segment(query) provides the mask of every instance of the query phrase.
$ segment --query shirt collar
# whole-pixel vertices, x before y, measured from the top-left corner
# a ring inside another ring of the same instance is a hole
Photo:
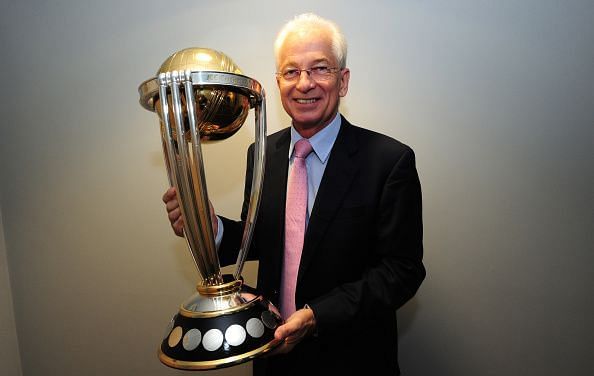
[[[337,137],[341,124],[341,118],[340,113],[337,113],[333,120],[325,127],[309,139],[309,141],[312,146],[314,152],[322,163],[325,164],[327,160],[333,145]],[[291,141],[289,149],[289,159],[292,156],[295,143],[303,138],[295,129],[292,125],[290,129],[291,133]]]

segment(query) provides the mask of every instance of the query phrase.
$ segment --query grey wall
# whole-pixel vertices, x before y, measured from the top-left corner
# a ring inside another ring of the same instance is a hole
[[[351,87],[341,111],[353,122],[399,139],[415,148],[423,187],[427,278],[417,297],[399,311],[401,330],[401,363],[405,375],[593,375],[594,313],[593,239],[594,5],[591,1],[528,0],[524,1],[303,1],[288,3],[269,1],[101,1],[62,1],[7,2],[1,14],[2,72],[0,147],[0,196],[4,230],[7,271],[0,269],[2,306],[0,353],[13,361],[0,365],[3,375],[19,375],[17,341],[3,333],[17,333],[23,375],[153,375],[182,374],[159,364],[155,352],[168,321],[180,302],[191,294],[198,277],[183,241],[171,235],[160,198],[167,185],[155,115],[140,109],[136,89],[171,52],[191,45],[221,49],[234,58],[247,74],[259,80],[268,92],[269,133],[288,125],[275,89],[272,41],[282,23],[301,11],[315,11],[342,24],[350,46]],[[207,172],[215,206],[224,215],[237,216],[240,206],[245,149],[253,137],[252,120],[233,139],[207,148]],[[249,365],[212,373],[226,375],[250,375]],[[11,322],[10,295],[13,301],[16,326]],[[254,281],[254,265],[249,265],[248,280]]]
[[[21,370],[17,335],[14,316],[12,293],[10,283],[6,252],[2,222],[2,215],[0,209],[0,362],[2,373],[11,376],[18,376],[22,375]]]

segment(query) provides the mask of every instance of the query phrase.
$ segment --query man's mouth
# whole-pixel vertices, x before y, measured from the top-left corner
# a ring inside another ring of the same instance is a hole
[[[300,104],[311,104],[316,102],[317,100],[316,98],[313,98],[309,99],[295,99],[296,102]]]

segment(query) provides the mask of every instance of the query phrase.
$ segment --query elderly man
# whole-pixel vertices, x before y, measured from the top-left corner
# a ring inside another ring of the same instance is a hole
[[[338,111],[340,98],[347,94],[351,71],[346,67],[346,42],[338,27],[332,22],[311,14],[304,14],[287,23],[280,32],[275,43],[277,82],[284,109],[292,119],[291,126],[268,137],[266,168],[262,198],[249,258],[259,260],[258,289],[280,309],[286,321],[274,334],[282,343],[271,357],[255,360],[255,375],[358,374],[369,369],[379,375],[398,375],[396,310],[414,295],[424,278],[422,235],[421,192],[413,151],[407,146],[391,138],[350,124]],[[219,249],[221,264],[234,263],[241,236],[241,223],[220,217],[217,236],[222,239]],[[170,188],[163,197],[175,233],[182,235],[182,224],[174,189]],[[246,184],[246,203],[252,176],[253,145],[248,152]]]

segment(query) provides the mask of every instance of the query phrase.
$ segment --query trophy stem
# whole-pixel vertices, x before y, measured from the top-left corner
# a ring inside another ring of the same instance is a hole
[[[260,98],[256,98],[255,113],[255,120],[256,124],[255,131],[255,142],[253,168],[253,177],[252,179],[250,200],[240,248],[236,264],[236,270],[234,274],[235,280],[240,278],[247,255],[253,234],[255,221],[259,207],[262,189],[265,166],[266,126],[266,108],[265,93],[262,89]]]
[[[186,141],[181,106],[181,99],[179,87],[180,77],[176,71],[159,74],[159,92],[162,118],[165,131],[168,166],[168,175],[177,191],[181,214],[184,221],[184,234],[195,263],[202,277],[205,285],[221,283],[222,281],[210,218],[209,208],[198,132],[194,121],[190,121],[192,137],[191,152]],[[167,90],[170,85],[171,91],[171,98],[175,128],[171,127]],[[188,111],[193,111],[193,100],[186,100]],[[186,91],[185,95],[193,95],[193,91]],[[180,197],[187,197],[187,200],[181,200]],[[197,175],[192,173],[192,171],[198,171]]]
[[[190,181],[195,183],[193,187],[195,207],[197,211],[199,230],[204,246],[202,249],[206,254],[204,256],[211,272],[208,276],[202,275],[205,279],[205,285],[218,284],[223,283],[218,255],[214,237],[215,236],[210,213],[210,202],[208,196],[200,138],[200,132],[196,123],[195,104],[195,99],[190,70],[185,70],[183,79],[186,98],[186,104],[187,116],[189,121],[192,151],[190,155],[190,171],[194,173]]]

